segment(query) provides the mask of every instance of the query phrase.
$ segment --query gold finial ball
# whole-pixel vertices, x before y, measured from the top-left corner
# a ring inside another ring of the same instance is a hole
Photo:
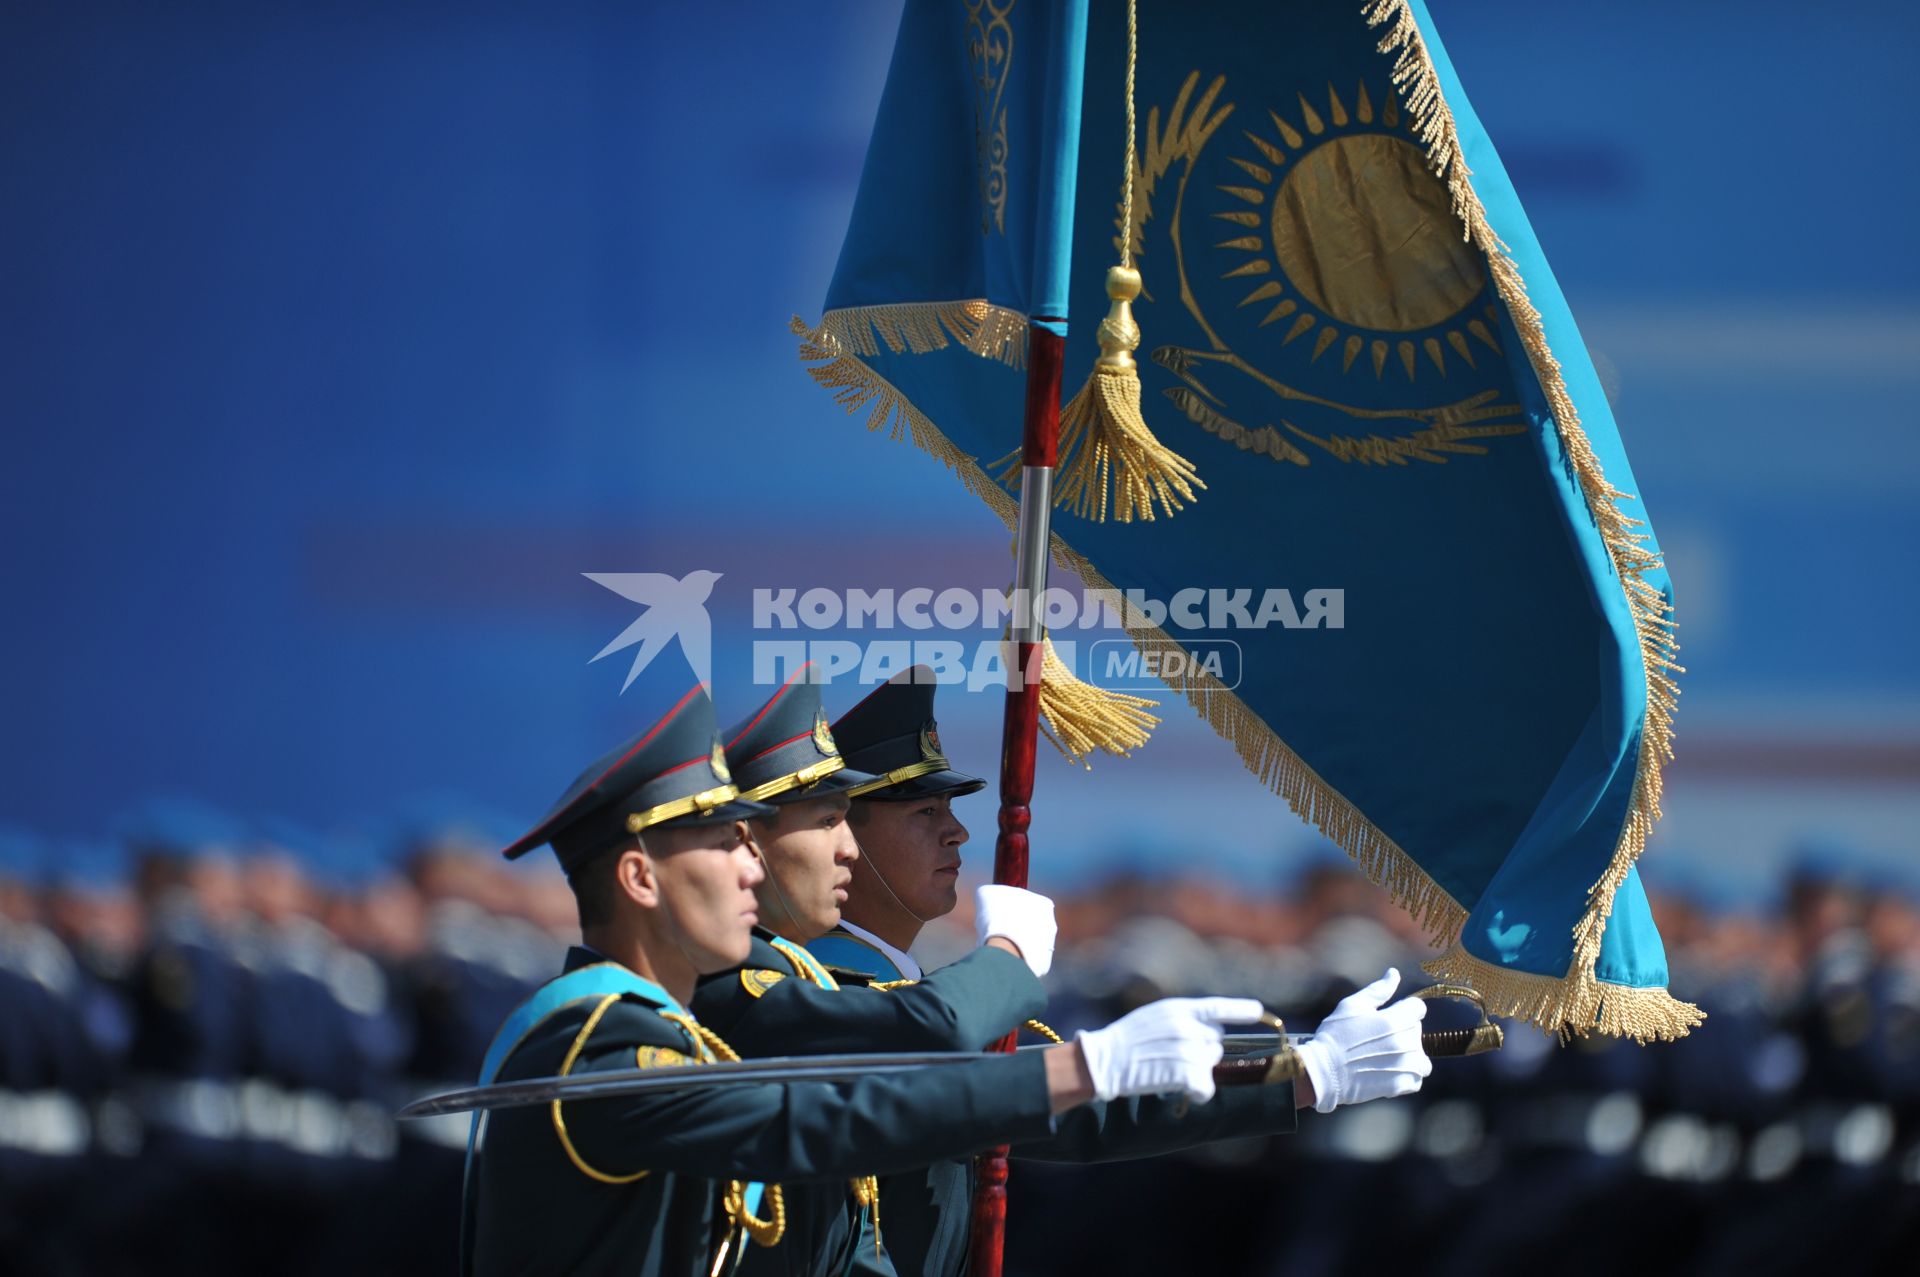
[[[1138,297],[1142,289],[1142,278],[1140,272],[1132,268],[1121,266],[1114,266],[1109,269],[1106,276],[1106,290],[1110,300],[1130,302]]]

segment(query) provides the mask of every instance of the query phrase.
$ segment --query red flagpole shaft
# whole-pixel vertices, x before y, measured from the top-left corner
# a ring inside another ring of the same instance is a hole
[[[995,847],[994,882],[1025,888],[1028,883],[1030,825],[1038,730],[1042,642],[1017,640],[1004,713],[997,842]],[[1037,323],[1030,323],[1023,435],[1023,498],[1039,493],[1038,501],[1022,499],[1015,555],[1039,545],[1037,581],[1022,581],[1036,593],[1023,601],[1016,589],[1016,608],[1023,603],[1038,615],[1039,593],[1045,586],[1045,556],[1050,518],[1050,478],[1057,460],[1064,338]],[[970,1244],[972,1277],[1001,1277],[1008,1177],[1007,1146],[1001,1146],[978,1158]],[[1011,1034],[997,1047],[1012,1050]],[[1016,615],[1016,640],[1023,630]]]

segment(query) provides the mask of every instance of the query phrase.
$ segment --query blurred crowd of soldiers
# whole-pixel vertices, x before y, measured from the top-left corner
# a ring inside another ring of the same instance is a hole
[[[0,835],[0,1269],[25,1274],[450,1272],[467,1120],[394,1121],[394,1110],[419,1094],[471,1084],[491,1034],[579,935],[565,879],[503,864],[491,832],[444,820],[419,822],[375,856],[176,804],[129,824],[114,844],[51,847],[19,834]],[[1441,1274],[1610,1272],[1767,1273],[1841,1262],[1857,1273],[1910,1271],[1920,1250],[1920,911],[1914,891],[1858,880],[1834,860],[1806,864],[1770,911],[1734,911],[1678,895],[1655,900],[1678,992],[1710,1013],[1705,1027],[1671,1047],[1552,1039],[1513,1024],[1501,1053],[1442,1063],[1417,1098],[1331,1113],[1292,1136],[1208,1146],[1166,1163],[1017,1167],[1009,1212],[1009,1274],[1181,1272],[1194,1264],[1257,1275],[1391,1271],[1401,1261]],[[1247,994],[1306,1026],[1389,964],[1414,971],[1428,947],[1402,914],[1345,865],[1317,860],[1281,892],[1200,880],[1117,877],[1057,898],[1060,929],[1048,1020],[1067,1034],[1167,993]],[[919,952],[934,966],[972,944],[967,907],[924,933]]]

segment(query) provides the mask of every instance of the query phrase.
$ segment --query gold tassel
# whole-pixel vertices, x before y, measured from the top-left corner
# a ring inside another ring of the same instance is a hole
[[[1158,701],[1102,688],[1079,680],[1059,657],[1049,637],[1043,643],[1039,712],[1045,721],[1047,738],[1069,761],[1086,767],[1085,757],[1097,749],[1121,758],[1148,742],[1151,731],[1162,721],[1149,711],[1158,706]]]
[[[853,1197],[859,1207],[868,1211],[872,1227],[876,1258],[883,1254],[880,1231],[880,1189],[875,1175],[853,1179],[850,1183]]]
[[[1136,5],[1128,0],[1125,173],[1120,211],[1120,263],[1106,272],[1106,291],[1111,305],[1096,334],[1101,353],[1087,382],[1061,411],[1058,472],[1053,501],[1079,516],[1105,522],[1111,503],[1118,521],[1154,520],[1156,502],[1168,517],[1194,499],[1194,488],[1205,488],[1191,462],[1161,443],[1146,425],[1141,409],[1141,385],[1134,355],[1142,338],[1130,308],[1142,291],[1141,274],[1133,268],[1137,27]],[[1005,459],[998,478],[1011,489],[1017,487],[1021,468],[1019,452]]]
[[[1194,488],[1205,488],[1192,463],[1158,441],[1146,424],[1141,413],[1141,385],[1133,352],[1142,340],[1130,308],[1142,289],[1140,272],[1124,265],[1110,268],[1105,281],[1111,308],[1097,330],[1101,353],[1086,384],[1062,410],[1059,466],[1054,502],[1080,516],[1105,521],[1111,500],[1118,521],[1153,520],[1156,501],[1169,516],[1194,499]]]

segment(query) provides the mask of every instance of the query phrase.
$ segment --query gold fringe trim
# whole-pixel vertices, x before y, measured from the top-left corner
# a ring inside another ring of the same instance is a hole
[[[1549,405],[1559,438],[1620,580],[1636,626],[1646,686],[1646,719],[1626,821],[1611,864],[1589,893],[1586,912],[1574,929],[1574,974],[1601,1005],[1567,1007],[1567,1022],[1589,1024],[1606,1015],[1604,1002],[1618,996],[1602,990],[1592,975],[1615,895],[1641,853],[1660,814],[1663,759],[1672,759],[1673,719],[1677,706],[1677,646],[1671,605],[1644,576],[1662,565],[1661,557],[1647,548],[1644,521],[1629,517],[1620,504],[1634,497],[1608,483],[1567,391],[1559,364],[1547,345],[1543,322],[1505,245],[1491,227],[1465,161],[1454,116],[1444,100],[1437,71],[1407,0],[1369,0],[1365,13],[1370,26],[1390,24],[1377,49],[1384,55],[1398,52],[1391,76],[1407,107],[1413,127],[1427,144],[1431,171],[1446,184],[1466,239],[1487,257],[1498,292],[1508,310]]]
[[[1019,312],[991,304],[983,299],[935,303],[911,303],[845,308],[825,313],[818,330],[833,337],[839,348],[863,357],[877,356],[883,347],[889,352],[923,354],[947,348],[951,342],[981,357],[991,359],[1016,369],[1024,367],[1027,341],[1027,317]]]
[[[1121,758],[1145,744],[1161,719],[1149,711],[1159,706],[1156,700],[1107,689],[1081,680],[1061,661],[1050,637],[1043,644],[1039,711],[1048,740],[1071,762],[1089,768],[1086,757],[1097,749]]]
[[[1484,961],[1456,945],[1423,964],[1423,970],[1443,981],[1466,984],[1482,994],[1489,1014],[1518,1018],[1559,1031],[1563,1039],[1595,1033],[1616,1037],[1630,1037],[1643,1045],[1650,1041],[1671,1041],[1685,1036],[1706,1018],[1696,1005],[1680,1001],[1663,988],[1638,988],[1597,981],[1589,971],[1560,978],[1517,972]]]
[[[1227,687],[1202,669],[1169,683],[1219,735],[1233,745],[1247,769],[1283,798],[1298,816],[1324,833],[1421,926],[1436,945],[1457,939],[1468,912],[1391,840],[1305,763]],[[869,431],[887,429],[894,440],[907,439],[952,470],[965,488],[986,503],[1011,533],[1017,528],[1018,502],[887,380],[837,344],[832,336],[795,319],[791,329],[803,339],[799,353],[815,381],[831,391],[850,414],[867,409]],[[1050,540],[1053,561],[1095,591],[1119,591],[1056,534]],[[1141,651],[1171,652],[1179,645],[1158,626],[1128,632]]]
[[[796,316],[790,322],[791,332],[802,338],[800,356],[814,382],[833,393],[834,399],[851,415],[866,409],[868,431],[886,430],[894,441],[910,438],[915,447],[945,464],[971,493],[990,504],[1014,528],[1016,518],[1004,512],[1014,510],[1014,501],[983,472],[971,456],[960,450],[894,387],[851,353],[824,327],[810,328]]]

